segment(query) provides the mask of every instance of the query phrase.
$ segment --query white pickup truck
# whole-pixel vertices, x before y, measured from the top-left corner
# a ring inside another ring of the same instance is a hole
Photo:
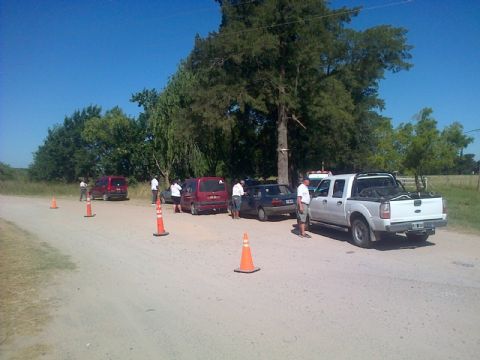
[[[351,231],[353,243],[360,247],[369,247],[373,241],[379,240],[384,233],[405,233],[409,240],[418,241],[426,241],[430,234],[435,234],[435,228],[447,225],[446,205],[444,200],[439,194],[427,193],[407,192],[391,173],[360,173],[357,174],[336,175],[323,179],[313,193],[309,211],[309,222],[345,231]]]

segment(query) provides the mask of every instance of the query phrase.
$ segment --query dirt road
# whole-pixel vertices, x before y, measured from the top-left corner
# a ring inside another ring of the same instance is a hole
[[[49,344],[52,350],[44,357],[50,359],[391,359],[474,359],[480,354],[480,237],[441,230],[424,246],[418,247],[399,236],[379,244],[373,249],[360,249],[346,242],[348,235],[314,227],[311,239],[298,238],[292,231],[295,220],[290,219],[261,223],[254,219],[231,220],[226,214],[196,216],[172,213],[171,205],[164,206],[165,226],[170,235],[158,238],[151,236],[156,229],[154,206],[133,201],[119,202],[93,201],[94,218],[84,218],[86,204],[69,199],[57,199],[58,210],[49,210],[50,199],[0,196],[0,216],[35,234],[71,257],[77,266],[76,272],[63,274],[45,291],[55,305],[53,319],[39,336],[21,341]],[[243,234],[248,231],[254,263],[262,270],[253,274],[240,274],[232,271],[239,266]]]

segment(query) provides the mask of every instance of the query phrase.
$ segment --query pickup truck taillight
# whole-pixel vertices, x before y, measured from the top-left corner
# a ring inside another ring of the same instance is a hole
[[[390,207],[390,202],[380,203],[380,211],[379,211],[381,220],[382,219],[389,219],[391,218]]]
[[[282,200],[277,199],[273,199],[271,204],[273,205],[271,206],[281,206],[283,204]]]
[[[446,199],[442,199],[443,207],[442,212],[443,214],[447,214],[447,203]]]

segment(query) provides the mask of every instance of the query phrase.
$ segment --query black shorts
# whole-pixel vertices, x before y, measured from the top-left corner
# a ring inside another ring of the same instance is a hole
[[[181,197],[177,196],[172,196],[171,199],[172,197],[173,204],[178,205],[180,204],[180,201]]]

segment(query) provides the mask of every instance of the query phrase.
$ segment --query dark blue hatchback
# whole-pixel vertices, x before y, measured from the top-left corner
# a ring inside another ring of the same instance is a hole
[[[296,194],[292,192],[288,185],[276,184],[268,184],[264,185],[256,185],[244,188],[246,193],[242,198],[242,202],[240,212],[241,215],[256,215],[260,221],[267,221],[269,216],[274,215],[289,214],[294,215],[296,210]]]

